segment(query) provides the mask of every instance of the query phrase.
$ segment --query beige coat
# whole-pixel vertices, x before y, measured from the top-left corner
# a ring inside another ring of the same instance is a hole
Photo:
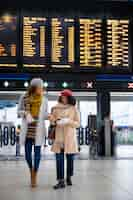
[[[57,125],[56,127],[55,140],[52,146],[52,148],[51,150],[56,153],[60,153],[60,151],[63,144],[64,146],[64,152],[67,153],[78,153],[78,148],[76,132],[76,127],[77,129],[80,125],[80,120],[79,113],[76,107],[74,106],[68,105],[58,104],[51,110],[53,110],[52,115],[53,113],[53,117],[52,121],[56,121],[56,120],[64,118],[68,118],[70,119],[68,123],[64,125]]]

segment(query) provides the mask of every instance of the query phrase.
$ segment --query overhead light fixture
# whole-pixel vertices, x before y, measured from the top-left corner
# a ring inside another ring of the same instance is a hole
[[[24,86],[26,89],[29,85],[29,84],[26,80],[26,82],[24,82]]]
[[[68,87],[68,83],[67,82],[63,82],[62,85],[63,88],[67,88]]]
[[[4,84],[5,87],[8,87],[9,86],[9,82],[7,81],[5,81]]]
[[[48,82],[45,81],[44,83],[44,87],[47,88],[48,86]]]

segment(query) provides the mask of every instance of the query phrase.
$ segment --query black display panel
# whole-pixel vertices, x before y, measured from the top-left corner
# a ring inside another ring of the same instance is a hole
[[[80,36],[79,42],[80,54],[80,67],[102,67],[102,52],[103,48],[102,37],[102,20],[100,19],[91,19],[81,18],[80,20],[79,18]]]
[[[119,19],[107,19],[107,67],[124,67],[128,68],[129,66],[129,58],[128,54],[129,48],[128,49],[129,43],[129,36],[128,32],[129,28],[129,20],[123,19],[117,20]]]
[[[87,17],[87,15],[81,14],[73,15],[42,13],[29,13],[25,12],[19,13],[14,12],[12,15],[8,15],[0,16],[0,62],[1,72],[4,68],[5,72],[7,68],[12,68],[12,72],[26,72],[33,69],[41,71],[53,72],[59,71],[78,72],[84,72],[97,74],[98,73],[115,73],[113,74],[127,73],[132,71],[133,57],[132,59],[133,39],[133,24],[132,19],[126,18],[114,18],[110,16],[99,17],[91,16]]]
[[[74,19],[72,18],[65,18],[59,17],[57,18],[51,18],[51,40],[52,44],[51,51],[51,63],[52,67],[57,68],[70,68],[74,65],[75,61],[75,32]]]
[[[48,53],[48,42],[47,35],[48,21],[46,17],[34,17],[24,16],[23,19],[23,66],[26,67],[46,67],[47,63]]]
[[[16,16],[4,15],[2,16],[0,16],[0,67],[4,67],[2,68],[9,67],[16,67],[17,65],[16,57],[17,51],[17,18]]]

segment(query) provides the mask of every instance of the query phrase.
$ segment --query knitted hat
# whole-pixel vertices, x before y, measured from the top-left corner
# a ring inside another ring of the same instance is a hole
[[[43,85],[43,80],[39,78],[33,78],[30,83],[30,86],[34,86],[43,88],[44,84]]]
[[[60,96],[72,96],[72,91],[68,89],[64,89],[66,90],[61,91]]]

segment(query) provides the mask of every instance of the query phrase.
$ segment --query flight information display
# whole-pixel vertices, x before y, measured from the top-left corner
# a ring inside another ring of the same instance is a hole
[[[119,20],[113,19],[115,20],[109,19],[111,20],[107,20],[107,66],[127,67],[128,67],[128,32],[129,20]]]
[[[5,15],[0,17],[0,67],[15,67],[17,66],[16,61],[16,53],[17,35],[17,18],[14,16]]]
[[[79,19],[80,27],[80,42],[79,40],[80,46],[79,44],[80,52],[80,66],[83,67],[101,67],[102,65],[102,20],[98,19],[86,19],[82,18],[84,19]]]
[[[43,17],[25,17],[27,16],[23,17],[23,62],[24,67],[45,67],[47,63],[47,51],[48,49],[46,36],[47,26],[47,18]]]
[[[52,42],[51,55],[51,59],[52,67],[59,68],[68,68],[72,67],[75,61],[75,34],[74,19],[66,18],[52,18],[51,21],[51,36]]]

